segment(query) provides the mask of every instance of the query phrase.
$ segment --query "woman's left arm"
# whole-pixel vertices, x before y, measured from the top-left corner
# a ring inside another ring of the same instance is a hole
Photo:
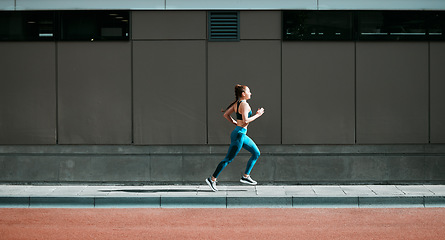
[[[225,118],[230,122],[235,125],[237,125],[237,123],[231,116],[231,115],[234,111],[234,107],[233,106],[231,107],[225,111],[224,115],[224,119]]]

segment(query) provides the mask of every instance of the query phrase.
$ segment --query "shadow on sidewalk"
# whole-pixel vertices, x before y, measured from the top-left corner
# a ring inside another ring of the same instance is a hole
[[[122,190],[117,189],[115,190],[98,190],[101,192],[119,192],[138,193],[158,193],[177,192],[213,192],[212,190],[192,189],[148,189],[150,190],[144,189],[120,189]],[[240,192],[249,191],[244,189],[234,190],[227,189],[225,190],[218,190],[221,192],[225,192],[223,191],[230,192]]]

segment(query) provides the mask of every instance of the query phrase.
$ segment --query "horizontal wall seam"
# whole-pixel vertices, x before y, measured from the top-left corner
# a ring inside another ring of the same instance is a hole
[[[223,156],[227,153],[69,153],[65,154],[59,153],[1,153],[0,157],[6,157],[39,156],[56,157],[60,156],[73,157],[79,156],[86,157],[109,156],[172,156],[206,156],[210,155],[217,156]],[[260,156],[318,156],[335,157],[339,157],[346,156],[344,157],[365,156],[395,156],[418,157],[440,157],[445,156],[445,153],[266,153],[262,152]],[[250,156],[250,153],[240,153],[236,156]]]

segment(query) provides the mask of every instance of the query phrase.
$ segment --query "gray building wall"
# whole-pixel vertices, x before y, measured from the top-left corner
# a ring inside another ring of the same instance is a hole
[[[357,43],[357,74],[357,143],[384,143],[429,143],[428,117],[429,86],[428,62],[429,50],[427,42],[411,43]]]
[[[445,63],[445,43],[441,42],[430,43],[430,100],[430,143],[445,143],[445,110],[444,106],[445,100],[445,94],[442,93],[445,88],[445,69],[443,63]]]
[[[247,84],[253,92],[251,103],[253,110],[264,106],[266,113],[249,127],[249,134],[259,145],[263,154],[253,173],[265,182],[277,183],[330,182],[436,182],[445,180],[445,113],[443,109],[445,46],[442,42],[282,42],[281,37],[281,11],[240,11],[241,40],[237,42],[207,42],[207,11],[132,11],[132,40],[124,42],[0,42],[0,66],[2,70],[0,85],[0,182],[15,182],[198,182],[208,176],[224,156],[233,126],[224,119],[221,112],[233,99],[233,87],[236,83]],[[236,181],[248,158],[243,150],[238,161],[233,162],[221,177],[221,181]]]
[[[57,68],[58,134],[58,144],[132,144],[132,124],[131,115],[132,111],[131,70],[131,44],[127,42],[120,43],[102,42],[97,43],[67,42],[58,42],[57,47]]]
[[[2,42],[0,45],[0,62],[1,70],[0,93],[0,144],[55,144],[57,139],[56,134],[57,118],[56,81],[56,64],[55,43],[42,43]]]
[[[283,144],[355,144],[355,42],[283,42],[283,90],[282,94],[283,102]]]

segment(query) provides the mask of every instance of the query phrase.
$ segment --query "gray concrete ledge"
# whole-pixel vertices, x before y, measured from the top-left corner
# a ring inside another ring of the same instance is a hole
[[[417,185],[413,186],[381,185],[340,186],[220,186],[220,191],[216,192],[210,191],[207,186],[200,185],[196,186],[38,186],[16,185],[0,185],[0,208],[422,208],[445,207],[445,185]]]
[[[227,152],[227,145],[136,146],[108,145],[4,145],[0,147],[0,184],[11,184],[72,184],[79,183],[84,184],[111,183],[132,185],[136,184],[141,185],[180,184],[184,185],[199,184],[214,171],[215,167],[224,157]],[[296,184],[445,184],[445,144],[409,144],[407,145],[260,145],[261,156],[254,168],[253,177],[263,183],[278,185]],[[249,152],[242,149],[238,156],[224,171],[219,180],[225,183],[239,183],[239,178],[250,156]]]

